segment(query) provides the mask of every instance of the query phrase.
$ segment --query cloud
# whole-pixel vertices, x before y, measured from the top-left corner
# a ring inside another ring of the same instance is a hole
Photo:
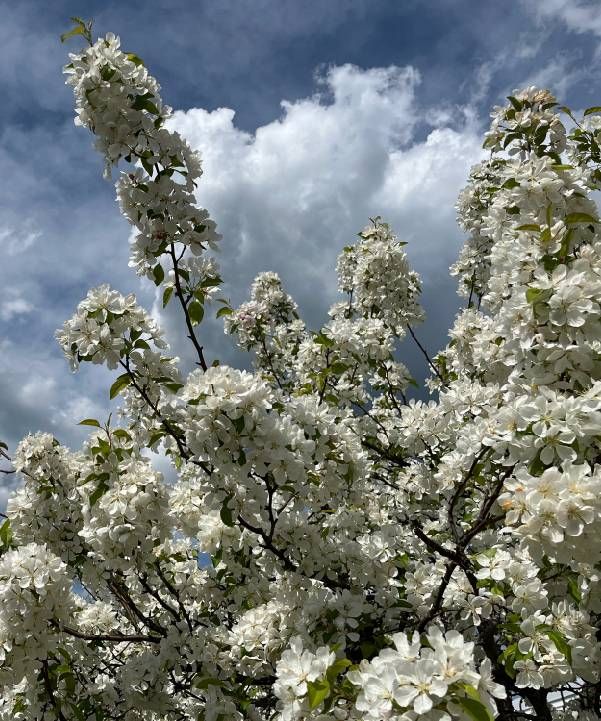
[[[581,2],[581,0],[545,0],[545,2],[539,2],[535,0],[525,0],[526,7],[535,13],[540,20],[550,20],[559,19],[564,22],[568,29],[577,33],[592,33],[601,37],[601,5],[597,2]]]
[[[567,95],[571,87],[585,79],[593,76],[594,73],[592,68],[584,66],[576,59],[563,55],[552,59],[540,68],[533,71],[525,80],[522,84],[524,86],[534,85],[541,88],[547,88],[551,90],[555,96],[561,99]]]
[[[17,316],[26,314],[32,311],[34,307],[30,302],[18,296],[4,301],[0,305],[0,318],[5,321],[8,321]]]
[[[169,124],[202,153],[205,172],[198,190],[199,203],[210,210],[224,236],[220,260],[227,291],[236,305],[245,299],[254,275],[263,270],[276,270],[300,305],[306,319],[314,328],[324,321],[328,305],[336,299],[335,261],[342,247],[352,241],[373,215],[381,215],[392,224],[398,236],[409,241],[408,254],[425,279],[425,293],[436,297],[427,303],[435,308],[426,332],[430,346],[444,346],[448,326],[458,302],[447,270],[464,240],[455,222],[454,203],[472,164],[482,156],[480,130],[468,109],[420,108],[415,96],[421,75],[411,66],[363,69],[350,65],[332,67],[316,78],[317,90],[311,97],[281,103],[282,115],[251,133],[236,128],[234,111],[226,107],[211,112],[201,109],[176,112]],[[206,348],[215,343],[218,351],[232,357],[219,327],[211,324],[202,328]],[[163,317],[172,341],[182,335],[172,307]],[[440,127],[417,128],[420,117],[434,118]],[[175,341],[177,351],[186,358],[186,351]]]
[[[28,432],[42,431],[51,433],[65,443],[76,447],[85,438],[88,430],[77,426],[78,421],[87,417],[96,417],[103,421],[107,413],[106,397],[110,374],[97,366],[86,370],[85,378],[82,374],[73,381],[65,361],[50,348],[42,350],[32,343],[17,343],[4,337],[0,341],[0,375],[2,379],[0,390],[2,401],[0,405],[0,439],[8,443],[12,453],[16,443]]]
[[[21,228],[16,228],[10,227],[0,230],[0,248],[2,252],[10,256],[13,256],[26,251],[41,237],[41,231],[32,227],[30,222]]]

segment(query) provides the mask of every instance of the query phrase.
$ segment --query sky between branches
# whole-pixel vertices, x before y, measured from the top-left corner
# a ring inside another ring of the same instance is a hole
[[[531,84],[547,87],[575,109],[601,104],[601,5],[583,0],[511,0],[508,6],[489,0],[141,0],[126,3],[58,0],[49,9],[38,0],[0,1],[0,87],[4,101],[0,122],[0,289],[0,438],[13,444],[28,431],[46,430],[74,447],[86,434],[75,422],[90,415],[103,419],[109,412],[107,371],[90,367],[73,377],[53,338],[54,330],[70,315],[89,287],[107,282],[123,292],[134,292],[148,309],[155,304],[154,288],[127,268],[129,229],[115,205],[113,185],[102,180],[102,161],[91,148],[90,133],[73,125],[72,99],[60,73],[69,48],[57,41],[73,13],[94,18],[96,34],[113,31],[121,36],[123,47],[139,55],[162,85],[163,99],[177,110],[171,123],[203,154],[205,172],[198,190],[199,203],[209,210],[223,236],[220,258],[226,292],[236,305],[245,299],[255,273],[275,269],[300,305],[309,325],[319,326],[335,296],[335,258],[372,215],[381,214],[408,243],[408,254],[424,281],[424,302],[429,318],[419,333],[430,350],[440,349],[460,301],[447,271],[464,239],[455,223],[454,203],[472,165],[481,156],[481,140],[491,106],[501,102],[513,88]],[[202,329],[208,357],[232,363],[244,363],[216,322]],[[177,354],[189,363],[179,317],[160,317]],[[412,348],[406,346],[404,358],[418,379],[424,376],[421,360]]]

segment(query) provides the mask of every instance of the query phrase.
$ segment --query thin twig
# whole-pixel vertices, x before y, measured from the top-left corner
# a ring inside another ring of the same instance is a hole
[[[410,334],[420,350],[426,359],[429,365],[435,374],[444,386],[448,388],[448,384],[446,383],[439,370],[436,366],[431,359],[429,355],[423,346],[417,338],[411,326],[407,323],[407,328]]]

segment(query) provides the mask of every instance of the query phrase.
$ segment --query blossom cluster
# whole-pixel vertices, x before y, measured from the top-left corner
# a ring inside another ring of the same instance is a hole
[[[249,301],[236,308],[216,296],[222,277],[207,251],[217,240],[214,225],[193,199],[201,161],[182,138],[163,127],[170,111],[160,100],[159,87],[137,56],[122,52],[117,38],[109,34],[72,58],[67,70],[76,98],[78,122],[90,129],[109,168],[135,164],[116,181],[121,209],[137,230],[130,263],[160,286],[163,306],[176,296],[199,367],[187,373],[167,352],[160,328],[133,298],[104,286],[91,290],[56,336],[74,370],[89,361],[120,370],[109,395],[123,398],[118,425],[83,419],[92,432],[81,450],[73,453],[48,434],[27,436],[12,458],[22,483],[10,498],[0,533],[0,719],[232,721],[454,721],[600,719],[601,537],[601,241],[598,210],[591,192],[601,186],[598,156],[599,108],[590,108],[569,132],[550,92],[534,88],[516,92],[494,114],[485,142],[491,157],[474,168],[456,206],[467,240],[453,271],[467,305],[456,317],[446,346],[433,358],[418,338],[421,284],[402,243],[378,217],[339,255],[338,280],[343,299],[332,306],[323,328],[311,331],[276,273],[263,273],[252,283]],[[217,300],[226,333],[254,357],[253,371],[207,362],[197,333],[208,300]],[[411,398],[412,378],[400,358],[400,342],[415,342],[430,368],[428,401]],[[152,464],[153,453],[163,454],[172,466],[165,478]]]

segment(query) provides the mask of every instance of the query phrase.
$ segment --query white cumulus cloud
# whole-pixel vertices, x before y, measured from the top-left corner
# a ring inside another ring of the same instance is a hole
[[[568,29],[578,33],[591,32],[601,37],[601,4],[596,0],[589,2],[583,2],[579,0],[546,0],[542,2],[531,0],[525,0],[526,7],[533,11],[540,19],[558,19],[564,22]]]
[[[426,280],[426,291],[453,297],[454,285],[449,280],[442,291],[440,284],[464,239],[455,223],[454,203],[472,165],[481,157],[481,132],[466,109],[419,108],[414,91],[421,78],[413,67],[359,68],[350,64],[331,68],[317,79],[317,93],[293,102],[282,101],[282,116],[260,127],[252,135],[235,127],[235,111],[224,107],[211,112],[201,109],[176,112],[169,124],[202,153],[205,172],[198,190],[199,203],[210,210],[223,236],[220,262],[228,291],[236,304],[244,299],[255,273],[265,270],[278,271],[312,323],[320,322],[335,296],[335,260],[342,247],[352,241],[371,216],[382,215],[409,244],[408,253]],[[448,302],[440,315],[441,323],[448,323]],[[447,329],[436,326],[442,345]],[[204,330],[218,343],[217,330]]]

